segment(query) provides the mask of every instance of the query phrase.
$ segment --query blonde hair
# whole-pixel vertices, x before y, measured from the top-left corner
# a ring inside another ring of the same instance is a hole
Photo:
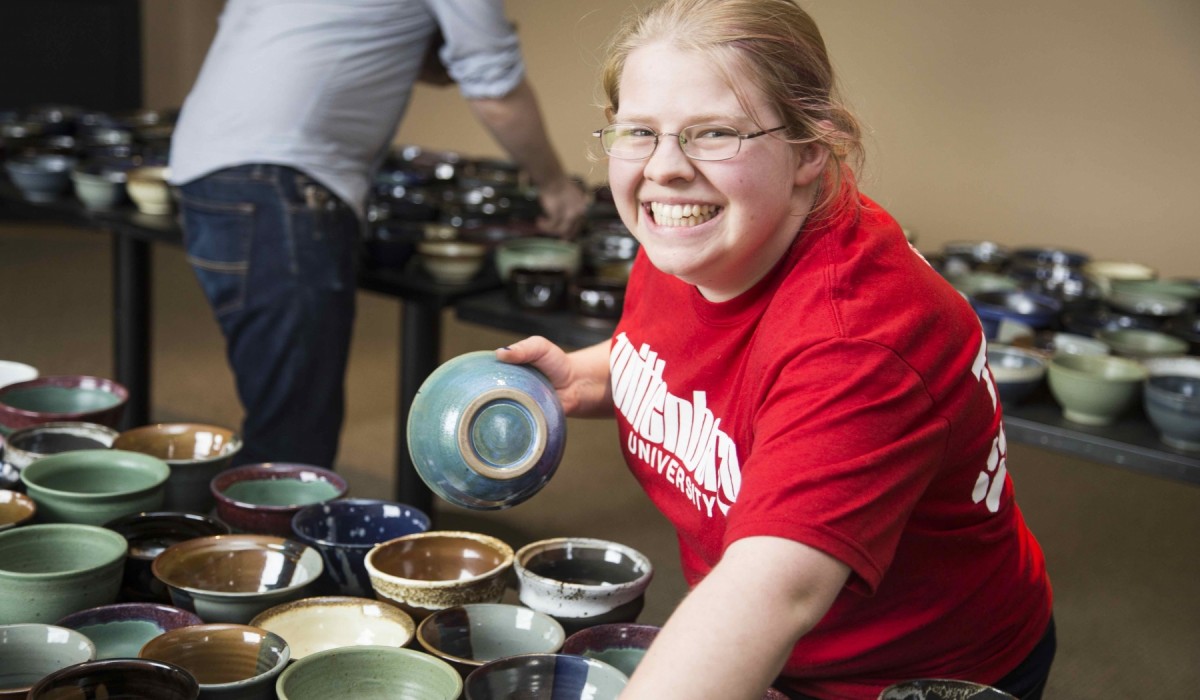
[[[814,144],[827,149],[830,154],[819,199],[814,206],[814,213],[824,213],[849,194],[851,203],[857,199],[853,172],[862,165],[864,154],[859,123],[840,98],[822,35],[811,16],[792,0],[667,0],[627,20],[611,41],[601,76],[608,116],[616,113],[620,104],[619,83],[628,55],[637,48],[662,41],[684,50],[702,52],[710,56],[743,107],[761,130],[778,125],[759,124],[759,116],[752,113],[737,75],[746,75],[780,114],[789,143]]]

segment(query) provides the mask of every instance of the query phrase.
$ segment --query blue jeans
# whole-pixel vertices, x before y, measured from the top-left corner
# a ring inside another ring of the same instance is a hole
[[[355,269],[360,225],[353,210],[324,187],[296,169],[256,163],[217,171],[179,187],[186,254],[224,335],[228,359],[245,414],[241,431],[244,444],[234,463],[287,462],[333,467],[344,414],[344,380],[355,311]]]

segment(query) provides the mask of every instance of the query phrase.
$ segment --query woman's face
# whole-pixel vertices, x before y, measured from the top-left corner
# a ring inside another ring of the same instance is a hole
[[[789,145],[774,133],[742,141],[739,155],[724,161],[692,161],[682,152],[676,136],[661,136],[655,152],[645,160],[609,159],[609,181],[619,213],[656,267],[693,285],[710,301],[724,301],[744,292],[765,275],[786,252],[811,208],[817,180],[825,160],[819,149]],[[743,133],[760,131],[705,54],[678,49],[666,43],[654,43],[629,53],[619,83],[620,105],[613,122],[640,124],[660,132],[676,133],[689,126],[701,124],[728,125]],[[766,130],[783,124],[777,112],[747,78],[734,74],[746,88],[748,103]]]

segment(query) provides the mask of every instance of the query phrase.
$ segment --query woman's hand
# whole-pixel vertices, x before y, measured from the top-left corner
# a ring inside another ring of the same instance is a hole
[[[612,417],[613,411],[609,379],[608,355],[610,342],[606,341],[569,354],[542,336],[533,336],[496,351],[497,359],[514,364],[529,364],[543,373],[555,388],[567,416],[576,417]]]

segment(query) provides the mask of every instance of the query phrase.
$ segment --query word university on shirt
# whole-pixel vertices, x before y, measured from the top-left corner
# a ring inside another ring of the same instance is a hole
[[[720,429],[720,422],[707,407],[706,392],[697,391],[688,399],[671,394],[662,376],[665,363],[646,344],[636,350],[625,334],[620,333],[609,357],[614,405],[631,426],[626,449],[651,466],[710,519],[715,505],[724,516],[736,500],[740,488],[741,472],[736,447],[732,439]]]

